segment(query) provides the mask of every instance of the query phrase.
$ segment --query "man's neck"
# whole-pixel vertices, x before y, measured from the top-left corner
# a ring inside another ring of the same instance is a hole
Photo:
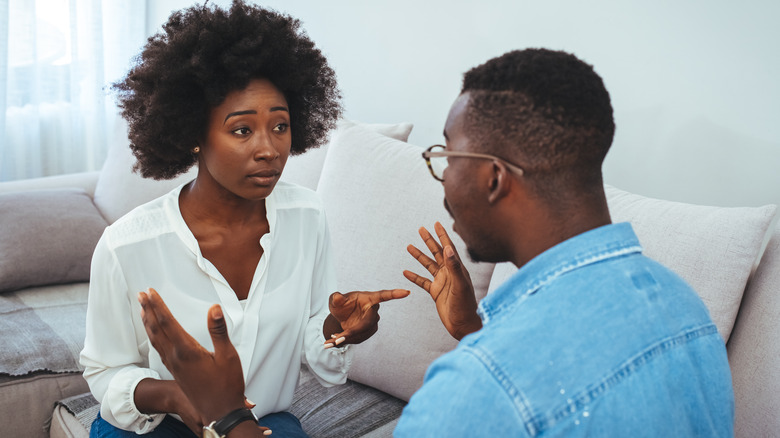
[[[605,196],[600,196],[588,199],[564,210],[560,210],[553,208],[540,208],[536,214],[526,215],[527,220],[521,231],[513,241],[513,250],[511,262],[519,268],[543,252],[571,238],[596,228],[612,223]]]

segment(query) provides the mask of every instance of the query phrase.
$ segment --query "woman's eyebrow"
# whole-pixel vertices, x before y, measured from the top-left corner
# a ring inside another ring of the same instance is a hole
[[[247,114],[257,114],[257,111],[253,110],[242,110],[244,111],[240,111],[232,112],[228,114],[223,122],[223,125],[230,117]]]
[[[238,111],[229,113],[224,119],[223,126],[229,118],[235,116],[247,114],[257,114],[257,110],[244,110],[242,111]],[[270,108],[269,112],[280,111],[289,112],[288,108],[283,106],[279,106]]]

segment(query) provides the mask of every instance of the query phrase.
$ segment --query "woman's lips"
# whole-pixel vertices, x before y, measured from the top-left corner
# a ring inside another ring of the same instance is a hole
[[[262,186],[269,186],[274,184],[280,174],[280,172],[274,169],[269,169],[256,172],[247,176],[254,184]]]

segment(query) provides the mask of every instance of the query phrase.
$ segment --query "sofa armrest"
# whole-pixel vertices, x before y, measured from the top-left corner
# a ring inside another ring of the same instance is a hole
[[[91,171],[89,172],[84,172],[51,176],[19,180],[0,182],[0,193],[6,193],[11,192],[72,187],[81,188],[88,193],[90,197],[94,197],[94,193],[100,171]]]

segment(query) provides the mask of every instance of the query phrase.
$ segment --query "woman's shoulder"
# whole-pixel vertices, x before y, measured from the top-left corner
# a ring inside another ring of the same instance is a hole
[[[273,191],[273,195],[277,204],[277,208],[281,209],[290,208],[309,208],[322,210],[322,202],[318,193],[310,189],[287,181],[279,181]]]
[[[178,197],[180,186],[170,192],[136,207],[121,217],[107,228],[104,234],[108,235],[116,243],[144,240],[172,230],[173,225],[170,219],[178,208]]]

